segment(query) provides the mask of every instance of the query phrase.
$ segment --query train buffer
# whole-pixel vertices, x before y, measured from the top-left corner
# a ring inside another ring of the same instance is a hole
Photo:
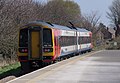
[[[93,52],[85,54],[83,55],[85,56],[78,56],[62,61],[55,64],[53,64],[44,68],[37,70],[31,73],[25,75],[13,80],[12,80],[7,83],[120,83],[120,51],[118,50],[103,50],[101,51]]]

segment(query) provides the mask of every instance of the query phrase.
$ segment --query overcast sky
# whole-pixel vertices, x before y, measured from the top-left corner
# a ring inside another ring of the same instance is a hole
[[[108,26],[110,24],[109,20],[106,16],[108,15],[105,13],[109,11],[109,9],[108,9],[110,5],[111,5],[113,0],[72,0],[74,1],[79,4],[79,5],[81,9],[82,14],[85,15],[83,14],[88,14],[92,12],[90,11],[98,11],[100,16],[101,16],[101,17],[100,21],[106,25]],[[45,2],[48,0],[36,0],[41,2]]]

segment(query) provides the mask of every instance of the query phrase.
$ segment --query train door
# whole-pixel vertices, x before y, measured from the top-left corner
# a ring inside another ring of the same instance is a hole
[[[29,59],[34,60],[34,59],[37,60],[42,60],[42,29],[39,27],[34,27],[34,28],[29,30],[29,45],[28,43],[29,49],[29,50],[28,54],[29,52],[28,56],[29,54]]]
[[[55,53],[58,58],[58,49],[59,51],[58,46],[58,36],[56,36],[55,39]]]
[[[79,32],[76,31],[76,41],[77,39],[76,43],[77,47],[77,51],[79,52]]]
[[[56,57],[59,57],[60,53],[59,40],[59,34],[58,36],[59,32],[58,30],[55,30],[55,53]]]

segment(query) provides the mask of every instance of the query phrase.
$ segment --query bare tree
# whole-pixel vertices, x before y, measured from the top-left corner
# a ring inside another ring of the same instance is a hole
[[[96,33],[96,30],[98,30],[97,24],[98,25],[100,20],[100,16],[98,12],[99,11],[92,11],[91,13],[83,16],[82,21],[84,22],[82,22],[85,27],[87,27],[87,29],[93,31],[91,32]]]
[[[0,19],[1,17],[0,22],[0,53],[2,53],[4,58],[6,59],[8,59],[4,57],[7,57],[13,60],[16,59],[17,55],[16,57],[18,39],[17,37],[18,33],[19,27],[24,24],[30,22],[28,21],[36,20],[37,17],[36,16],[37,13],[35,13],[36,9],[35,11],[36,4],[37,3],[33,2],[33,0],[0,0]],[[5,60],[8,61],[10,60]]]
[[[120,26],[119,28],[120,22],[120,0],[115,0],[111,3],[113,4],[109,7],[109,10],[111,11],[107,12],[107,17],[112,21],[110,22],[116,26],[116,36],[120,35],[119,31],[120,33]]]

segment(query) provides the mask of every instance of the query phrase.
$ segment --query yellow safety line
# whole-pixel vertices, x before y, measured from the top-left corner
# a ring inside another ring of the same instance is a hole
[[[58,67],[53,70],[60,70],[60,69],[65,67],[65,66],[73,63],[79,60],[82,60],[86,58],[87,57],[92,56],[92,55],[100,52],[103,51],[104,50],[99,51],[85,55],[86,56],[82,56],[79,58],[77,58],[73,60],[68,63]],[[43,74],[41,74],[41,75],[34,78],[27,82],[25,83],[35,83],[35,81],[42,79],[49,75],[54,73],[55,72],[57,71],[51,71],[51,70]]]

